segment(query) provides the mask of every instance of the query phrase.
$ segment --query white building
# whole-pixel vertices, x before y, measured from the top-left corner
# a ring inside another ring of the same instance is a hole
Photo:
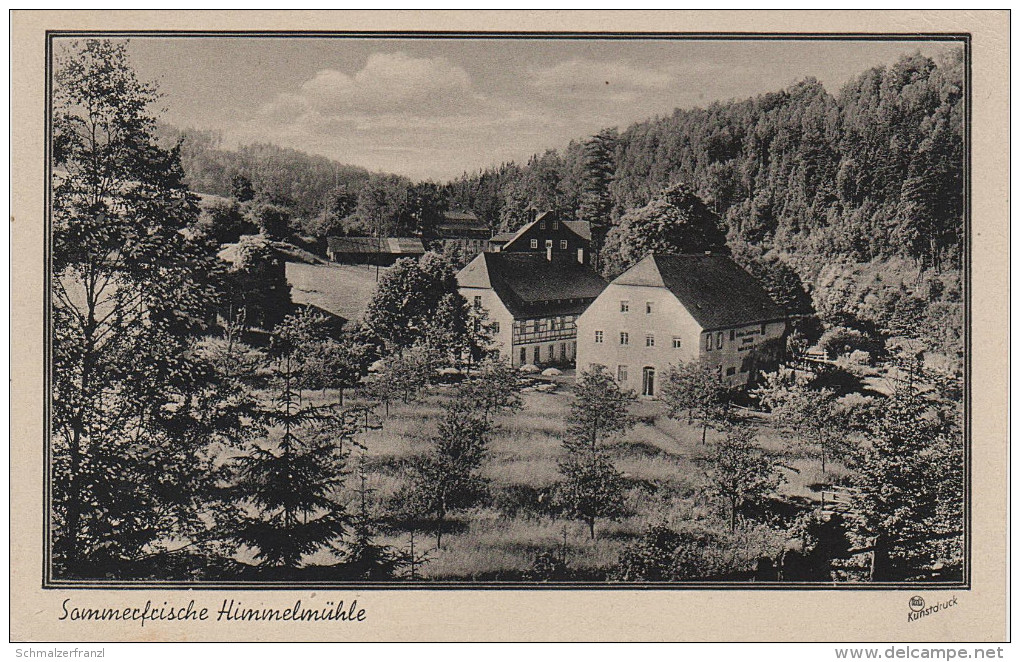
[[[606,282],[588,266],[567,255],[555,255],[550,248],[544,253],[516,252],[480,253],[457,274],[459,291],[472,306],[486,310],[496,349],[515,366],[528,364],[543,365],[551,364],[564,365],[572,364],[576,354],[576,319],[606,286]]]
[[[707,254],[691,255],[652,255],[647,256],[611,282],[577,320],[577,367],[582,369],[594,364],[606,365],[621,385],[647,396],[656,396],[660,378],[670,364],[700,360],[717,368],[721,379],[732,385],[746,384],[758,370],[774,366],[782,352],[786,326],[786,313],[775,304],[755,279],[727,256]]]

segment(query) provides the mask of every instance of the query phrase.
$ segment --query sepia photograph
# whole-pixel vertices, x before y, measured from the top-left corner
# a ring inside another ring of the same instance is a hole
[[[167,33],[51,33],[47,36],[45,586],[322,586],[728,588],[969,587],[969,66],[969,38],[964,34],[820,36],[659,35]]]

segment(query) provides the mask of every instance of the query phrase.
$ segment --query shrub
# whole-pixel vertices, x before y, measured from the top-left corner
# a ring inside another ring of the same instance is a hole
[[[819,342],[819,346],[825,353],[827,357],[831,359],[850,354],[855,351],[861,351],[871,353],[877,352],[881,347],[881,341],[867,335],[861,331],[843,326],[834,326],[823,333]]]

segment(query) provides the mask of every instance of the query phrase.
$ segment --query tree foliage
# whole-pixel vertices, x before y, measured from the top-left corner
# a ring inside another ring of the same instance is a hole
[[[226,412],[230,393],[213,379],[214,368],[193,352],[193,340],[217,302],[218,267],[204,244],[183,231],[197,220],[197,203],[185,185],[178,147],[162,148],[157,143],[149,107],[158,98],[154,86],[139,81],[129,66],[123,44],[93,39],[74,43],[58,57],[54,89],[52,213],[53,380],[52,421],[54,562],[57,575],[83,576],[131,572],[124,564],[143,556],[169,551],[171,535],[202,538],[216,515],[211,512],[217,474],[209,447],[239,442],[238,420]]]
[[[702,443],[706,442],[707,430],[711,427],[719,427],[727,421],[731,390],[722,382],[717,369],[698,361],[691,361],[669,366],[662,384],[660,396],[667,408],[667,416],[674,419],[680,418],[685,411],[689,422],[698,421],[702,427]]]

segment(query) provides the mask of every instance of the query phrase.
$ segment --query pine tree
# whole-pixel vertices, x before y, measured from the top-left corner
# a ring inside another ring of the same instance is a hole
[[[273,437],[262,441],[232,463],[234,478],[231,491],[237,501],[245,507],[233,535],[236,540],[255,549],[255,556],[263,565],[298,568],[304,556],[324,548],[338,550],[350,518],[336,496],[343,483],[350,449],[361,429],[358,413],[340,410],[336,405],[315,406],[306,401],[302,393],[306,387],[298,350],[307,339],[309,320],[307,315],[287,318],[275,331],[272,348],[275,358],[273,369],[275,398],[260,416],[274,431]]]

